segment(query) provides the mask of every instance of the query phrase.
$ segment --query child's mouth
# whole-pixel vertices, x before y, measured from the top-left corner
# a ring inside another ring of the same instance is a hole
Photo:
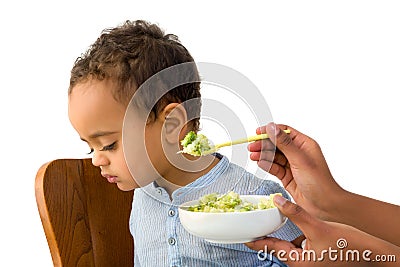
[[[105,175],[101,175],[106,178],[109,183],[117,183],[117,176],[107,175],[109,174],[103,174]]]

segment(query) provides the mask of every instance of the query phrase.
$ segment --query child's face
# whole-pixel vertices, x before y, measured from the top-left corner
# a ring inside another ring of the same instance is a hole
[[[72,125],[78,133],[82,140],[88,144],[93,156],[92,164],[101,168],[101,174],[111,183],[116,183],[119,189],[126,191],[139,187],[130,173],[125,161],[123,150],[122,137],[122,129],[126,106],[116,101],[112,95],[109,82],[91,80],[87,82],[78,84],[73,89],[69,97],[68,114]]]

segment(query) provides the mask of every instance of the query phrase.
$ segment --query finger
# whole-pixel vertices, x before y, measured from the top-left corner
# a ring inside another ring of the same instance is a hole
[[[247,147],[250,152],[254,152],[263,150],[269,150],[273,151],[277,148],[276,147],[269,139],[267,140],[263,139],[265,140],[254,141],[256,142],[249,143]]]
[[[314,230],[318,228],[316,226],[320,221],[313,217],[302,208],[298,205],[291,202],[280,195],[276,195],[273,200],[275,204],[282,213],[286,216],[295,224],[299,227],[306,236],[312,235]]]
[[[288,178],[287,175],[290,175],[290,179],[292,178],[290,169],[289,165],[286,164],[287,162],[286,158],[279,156],[280,157],[273,159],[275,160],[267,159],[261,159],[260,161],[260,156],[258,152],[254,152],[250,154],[250,159],[254,161],[257,161],[257,165],[262,169],[267,172],[275,176],[281,180]]]
[[[273,162],[264,160],[260,160],[262,161],[258,161],[257,164],[259,167],[260,168],[265,171],[273,175],[274,175],[271,171],[273,164],[274,166]],[[276,171],[277,167],[276,168],[275,166],[273,171]]]
[[[275,136],[275,134],[274,132],[278,130],[277,128],[281,129],[282,130],[289,130],[297,132],[298,131],[288,125],[282,124],[276,124],[273,122],[271,122],[263,126],[257,128],[256,131],[257,134],[263,134],[267,133],[268,135]]]
[[[250,159],[254,161],[259,161],[263,160],[270,161],[283,166],[287,165],[288,161],[286,157],[279,151],[256,151],[250,153]]]
[[[275,160],[275,152],[273,151],[260,151],[256,152],[251,152],[250,155],[250,159],[255,160],[253,161],[266,160],[271,161],[271,162]]]
[[[291,178],[291,174],[289,169],[285,167],[278,164],[268,162],[264,161],[259,161],[258,164],[259,167],[271,174],[277,177],[282,183],[285,188],[286,188],[287,185]],[[267,167],[269,167],[269,169],[263,169]]]
[[[279,149],[284,148],[292,144],[292,139],[291,139],[289,134],[287,134],[282,130],[287,130],[289,127],[285,125],[277,125],[274,123],[269,123],[261,130],[264,131],[269,135],[271,142],[275,144]],[[291,133],[294,129],[290,129]]]
[[[257,134],[263,134],[267,133],[266,129],[268,124],[257,128],[256,131]]]
[[[289,166],[278,164],[269,160],[257,160],[258,156],[254,156],[250,155],[251,159],[258,162],[257,163],[258,167],[271,174],[275,176],[282,181],[283,185],[285,186],[289,183],[292,178],[292,175]]]
[[[251,249],[255,250],[259,252],[270,253],[274,253],[271,255],[277,256],[279,260],[283,260],[286,263],[290,263],[290,266],[297,267],[303,266],[308,266],[306,262],[297,261],[293,261],[289,256],[295,250],[297,254],[301,255],[303,249],[299,248],[296,248],[295,245],[288,241],[278,239],[276,238],[268,237],[264,239],[251,242],[244,244]],[[282,252],[286,252],[283,255]],[[275,253],[278,252],[278,254]]]
[[[279,151],[280,151],[288,158],[290,162],[296,162],[298,163],[305,160],[305,157],[301,156],[305,153],[303,147],[308,147],[308,150],[314,150],[319,147],[317,143],[314,140],[298,131],[286,125],[277,125],[273,123],[269,123],[269,124],[265,126],[265,130],[270,137],[271,142],[275,144]],[[287,129],[291,130],[289,134],[285,133],[286,132],[282,131]]]
[[[266,247],[268,252],[272,250],[278,251],[279,250],[283,250],[287,251],[292,249],[295,248],[295,245],[288,241],[272,237],[269,237],[251,242],[249,242],[244,244],[251,249],[256,250],[264,250]]]
[[[260,155],[260,160],[271,160],[273,157],[273,162],[284,167],[288,165],[288,161],[286,157],[281,152],[277,151],[275,153],[267,151],[265,152],[261,152]]]
[[[261,152],[251,152],[249,156],[251,160],[255,161],[259,161],[261,156]]]

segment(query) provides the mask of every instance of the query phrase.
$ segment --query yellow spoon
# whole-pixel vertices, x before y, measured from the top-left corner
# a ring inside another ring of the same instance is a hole
[[[256,141],[269,138],[268,134],[259,134],[261,135],[256,135],[231,141],[223,142],[225,143],[221,143],[214,145],[210,145],[210,144],[207,146],[211,148],[207,150],[205,150],[189,151],[184,149],[184,150],[177,152],[180,153],[186,153],[195,156],[202,156],[210,154],[215,152],[220,149],[220,148],[234,145],[239,144],[247,143]],[[285,133],[290,133],[290,130],[284,130]]]

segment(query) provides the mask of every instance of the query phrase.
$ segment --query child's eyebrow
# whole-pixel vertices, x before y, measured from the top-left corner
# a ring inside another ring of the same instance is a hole
[[[99,137],[111,135],[117,133],[117,131],[99,131],[94,133],[89,136],[89,139],[95,139]],[[83,141],[87,142],[87,140],[85,140],[85,139],[81,137],[80,139]]]

